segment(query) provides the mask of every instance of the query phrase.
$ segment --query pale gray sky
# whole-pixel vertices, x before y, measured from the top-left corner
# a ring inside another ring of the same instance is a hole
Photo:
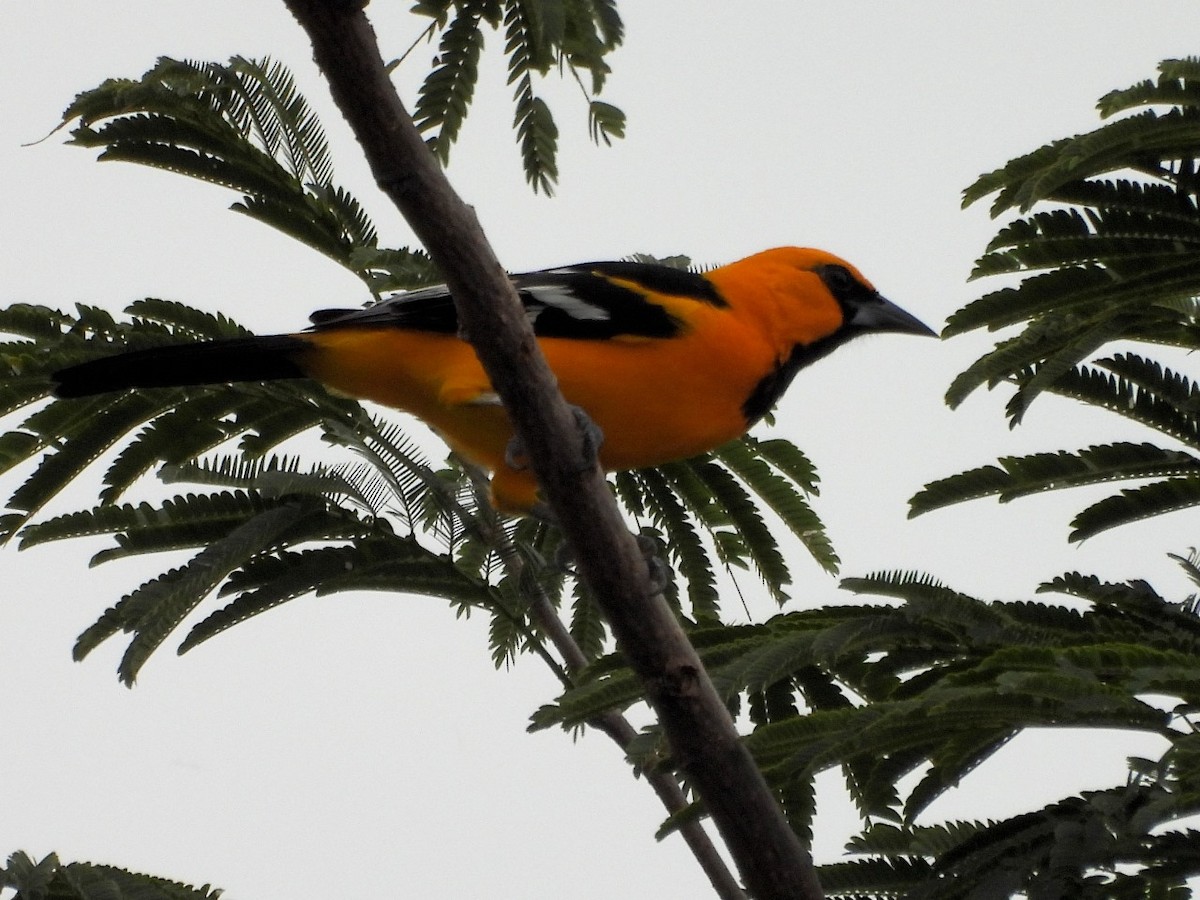
[[[521,898],[704,897],[709,888],[680,841],[653,842],[662,811],[605,738],[523,733],[528,714],[556,693],[556,684],[532,658],[501,674],[489,664],[483,618],[457,622],[443,604],[426,598],[371,596],[300,600],[238,627],[179,660],[164,648],[129,692],[116,682],[117,640],[78,666],[69,660],[74,637],[151,570],[154,560],[85,568],[97,545],[0,551],[0,655],[7,692],[0,766],[6,795],[0,849],[62,854],[225,887],[231,900],[281,900],[303,895]],[[476,209],[503,262],[514,271],[646,251],[721,263],[779,243],[819,246],[849,258],[890,298],[934,325],[985,288],[964,280],[994,228],[983,207],[960,211],[959,192],[977,175],[1053,138],[1096,127],[1095,99],[1150,75],[1161,58],[1196,53],[1200,8],[1191,0],[1128,2],[725,3],[624,3],[628,34],[605,97],[629,113],[629,138],[610,149],[591,147],[574,85],[548,85],[563,136],[559,196],[548,201],[525,188],[514,143],[499,37],[491,39],[479,101],[449,168],[452,181]],[[226,208],[233,196],[174,176],[120,164],[97,166],[89,152],[43,138],[73,95],[109,76],[140,76],[160,54],[202,59],[271,55],[287,63],[326,119],[340,177],[366,204],[389,242],[408,243],[408,230],[376,192],[313,67],[303,36],[277,0],[52,2],[0,5],[0,168],[4,178],[0,302],[97,303],[116,310],[146,294],[228,312],[259,331],[296,329],[312,308],[362,302],[361,285],[330,262]],[[1045,497],[1005,507],[979,503],[907,522],[905,500],[925,482],[1005,454],[1141,435],[1104,415],[1081,415],[1055,399],[1039,401],[1020,431],[1007,431],[1002,394],[978,396],[955,414],[941,406],[944,387],[987,343],[981,336],[940,344],[882,336],[855,344],[803,374],[780,407],[776,431],[794,439],[816,460],[825,481],[817,503],[850,574],[916,567],[981,596],[1027,597],[1039,581],[1074,567],[1113,579],[1149,575],[1167,592],[1188,590],[1163,554],[1188,548],[1181,518],[1152,522],[1067,546],[1067,523],[1084,496]],[[1154,749],[1058,733],[1021,740],[930,813],[996,817],[1124,777],[1124,755]],[[830,860],[851,829],[835,776],[826,778],[817,856]],[[399,55],[421,26],[402,4],[371,5],[386,55]],[[813,564],[796,560],[795,604],[851,601]],[[423,46],[398,75],[408,99],[435,49]],[[759,619],[774,611],[764,600],[750,607]]]

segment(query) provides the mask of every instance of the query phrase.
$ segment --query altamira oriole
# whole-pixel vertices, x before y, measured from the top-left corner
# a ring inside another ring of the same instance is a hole
[[[849,263],[819,250],[786,247],[768,250],[702,274],[637,262],[597,262],[516,275],[512,279],[566,400],[582,409],[603,434],[598,456],[606,471],[647,467],[700,454],[742,435],[775,404],[798,371],[859,334],[890,331],[934,336],[932,329],[887,300]],[[434,428],[457,453],[491,471],[493,496],[500,510],[527,512],[537,501],[537,486],[531,471],[515,468],[505,458],[514,432],[471,346],[459,337],[455,307],[444,285],[406,292],[366,309],[317,311],[312,328],[304,333],[216,341],[139,350],[86,362],[54,373],[57,397],[76,397],[124,389],[311,378],[339,392],[412,413]]]

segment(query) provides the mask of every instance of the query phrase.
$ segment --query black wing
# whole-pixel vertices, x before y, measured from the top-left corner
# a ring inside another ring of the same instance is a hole
[[[595,340],[626,336],[658,338],[677,336],[685,325],[653,298],[659,293],[718,306],[727,305],[710,281],[700,275],[662,265],[632,262],[598,262],[545,270],[511,277],[537,336]],[[316,330],[345,327],[390,327],[449,334],[458,333],[458,321],[453,303],[445,284],[400,294],[370,307],[357,310],[321,310],[310,317]]]

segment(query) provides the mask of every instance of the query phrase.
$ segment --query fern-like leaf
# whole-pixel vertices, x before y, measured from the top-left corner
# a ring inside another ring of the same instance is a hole
[[[1140,479],[1182,474],[1200,470],[1200,461],[1188,453],[1163,449],[1151,444],[1124,442],[1090,447],[1073,453],[1062,451],[1018,457],[1002,457],[999,466],[985,466],[928,484],[910,500],[910,517],[952,504],[993,495],[1001,502],[1041,492],[1126,479]]]
[[[964,195],[968,204],[995,193],[994,214],[1015,209],[1022,215],[1002,228],[979,262],[974,275],[1017,274],[1025,277],[1017,286],[992,291],[950,316],[947,335],[977,328],[1019,328],[1019,334],[1004,338],[952,382],[946,400],[955,406],[979,386],[1014,385],[1007,410],[1014,425],[1041,393],[1053,393],[1104,408],[1167,435],[1193,449],[1200,449],[1200,394],[1192,379],[1138,353],[1124,352],[1088,363],[1100,350],[1119,340],[1163,344],[1191,351],[1200,346],[1200,158],[1196,152],[1200,123],[1200,81],[1195,60],[1168,60],[1160,64],[1160,77],[1108,95],[1099,103],[1103,115],[1117,117],[1091,132],[1052,142],[979,179]],[[1125,442],[1077,451],[1009,458],[928,485],[911,502],[913,515],[950,503],[991,494],[1003,500],[1049,489],[1123,479],[1160,479],[1093,504],[1075,518],[1071,539],[1079,540],[1105,529],[1194,504],[1198,498],[1190,486],[1197,460],[1191,453]]]
[[[208,885],[197,887],[154,876],[136,873],[116,867],[83,863],[61,863],[54,853],[35,863],[26,853],[16,852],[9,856],[6,866],[0,870],[0,887],[14,889],[18,898],[52,898],[56,900],[124,900],[128,898],[139,900],[217,900],[223,892]]]
[[[1081,541],[1107,529],[1163,514],[1190,508],[1200,503],[1200,474],[1185,477],[1171,478],[1135,488],[1125,489],[1118,495],[1099,501],[1079,513],[1072,522],[1071,541]]]
[[[479,13],[471,8],[479,4],[466,3],[443,33],[439,46],[438,65],[422,84],[413,115],[418,131],[436,131],[427,141],[433,151],[443,163],[448,161],[450,148],[456,141],[473,95],[478,76],[478,65],[484,42]]]
[[[143,665],[152,653],[193,609],[218,586],[231,571],[255,555],[275,545],[304,522],[312,508],[302,504],[289,504],[269,509],[249,519],[203,549],[185,565],[146,582],[105,613],[99,621],[80,636],[75,649],[76,659],[83,658],[102,640],[119,629],[134,632],[118,668],[121,681],[131,685]]]
[[[746,482],[747,486],[775,512],[789,529],[803,544],[820,566],[832,574],[836,573],[839,561],[822,523],[800,492],[815,487],[815,469],[801,465],[801,458],[787,452],[777,443],[770,449],[785,461],[785,466],[775,472],[761,454],[761,444],[756,440],[748,437],[724,446],[716,452],[716,456]],[[798,486],[784,476],[796,470],[803,480]]]
[[[356,265],[356,250],[375,246],[378,236],[362,208],[348,192],[333,185],[331,159],[322,129],[285,67],[277,63],[236,57],[225,65],[163,59],[139,80],[109,81],[78,96],[64,114],[64,124],[78,120],[71,140],[82,146],[102,148],[101,159],[129,161],[173,171],[237,191],[243,196],[232,208],[276,228],[322,252],[371,283],[365,270]]]
[[[182,653],[235,625],[309,592],[321,596],[354,588],[365,581],[377,585],[385,571],[387,580],[405,585],[404,591],[453,598],[486,607],[492,599],[486,586],[461,572],[444,558],[428,550],[411,538],[401,538],[379,531],[348,546],[334,546],[296,552],[291,551],[256,557],[232,572],[222,592],[236,594],[234,599],[193,627],[178,649]]]

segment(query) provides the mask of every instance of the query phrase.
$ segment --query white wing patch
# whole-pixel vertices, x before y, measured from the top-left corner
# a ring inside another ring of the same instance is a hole
[[[494,392],[486,392],[478,395],[471,400],[468,405],[475,406],[497,407],[503,405],[501,400],[498,394]]]
[[[581,299],[567,285],[540,285],[522,287],[521,292],[530,295],[533,301],[544,307],[552,307],[561,311],[573,319],[583,321],[605,321],[611,317],[608,310]],[[531,320],[535,320],[541,309],[533,308],[529,310]],[[560,270],[550,270],[557,274]]]
[[[412,290],[400,291],[383,298],[380,305],[395,301],[405,303],[433,299],[447,299],[450,295],[446,285],[442,284]]]

